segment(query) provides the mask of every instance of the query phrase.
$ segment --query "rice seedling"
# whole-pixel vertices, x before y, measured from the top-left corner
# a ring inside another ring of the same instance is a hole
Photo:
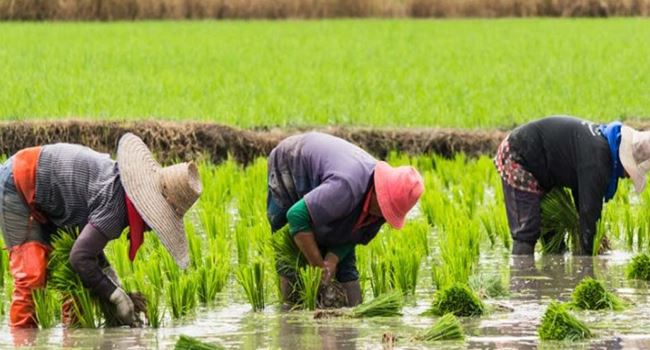
[[[277,268],[279,274],[286,276],[296,276],[299,269],[308,265],[306,260],[295,243],[288,230],[288,226],[274,233],[271,240],[271,244],[275,253],[275,261]]]
[[[209,343],[203,342],[195,338],[184,335],[181,335],[177,341],[175,345],[174,350],[215,350],[226,349],[220,345]]]
[[[451,340],[464,340],[464,330],[459,320],[451,313],[447,313],[440,318],[428,329],[424,332],[416,336],[414,340],[429,342]]]
[[[474,291],[471,290],[466,284],[460,283],[457,283],[438,291],[434,294],[432,307],[425,313],[440,316],[448,313],[452,313],[456,316],[481,316],[485,311],[485,307]]]
[[[246,296],[254,311],[260,311],[264,309],[265,305],[265,266],[263,261],[257,260],[248,265],[240,266],[236,274],[237,280],[244,290]]]
[[[624,303],[618,296],[606,290],[603,282],[602,282],[589,277],[583,279],[575,288],[572,294],[572,306],[585,310],[601,310],[605,309],[617,311],[624,309]]]
[[[198,284],[193,274],[189,273],[183,273],[174,279],[170,279],[167,285],[167,289],[168,303],[172,318],[177,320],[185,317],[193,313],[197,306],[197,298]]]
[[[34,307],[35,320],[41,330],[53,327],[57,322],[57,316],[59,313],[61,305],[58,298],[50,288],[40,288],[32,290],[32,296]]]
[[[157,288],[155,284],[148,281],[144,272],[139,271],[137,276],[138,286],[138,290],[140,290],[146,301],[146,306],[145,315],[148,325],[152,328],[159,328],[162,326],[164,318],[163,297],[163,288]]]
[[[643,253],[634,257],[627,267],[626,270],[626,275],[628,279],[635,279],[639,280],[650,281],[650,255]]]
[[[561,304],[557,301],[552,301],[544,314],[540,325],[538,329],[538,333],[541,340],[559,340],[578,341],[594,336],[587,326],[568,312],[566,306]]]
[[[320,284],[321,284],[322,268],[311,266],[305,266],[299,270],[298,280],[300,293],[300,298],[302,306],[308,310],[312,310],[316,309],[318,300]]]
[[[353,308],[350,313],[350,316],[354,318],[383,317],[400,316],[403,305],[403,297],[402,292],[397,291],[386,293],[381,295],[368,302],[363,303]]]
[[[4,287],[5,277],[8,272],[9,268],[9,264],[8,251],[6,250],[2,236],[0,234],[0,288]]]

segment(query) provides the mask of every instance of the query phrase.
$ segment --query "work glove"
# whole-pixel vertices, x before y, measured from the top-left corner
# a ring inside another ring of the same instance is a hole
[[[111,266],[107,266],[102,269],[102,272],[110,279],[113,284],[119,288],[123,287],[120,280],[115,271]]]
[[[131,325],[135,322],[136,318],[134,309],[134,305],[130,297],[126,293],[123,289],[118,287],[109,297],[109,301],[116,306],[117,314],[117,318],[125,325]]]

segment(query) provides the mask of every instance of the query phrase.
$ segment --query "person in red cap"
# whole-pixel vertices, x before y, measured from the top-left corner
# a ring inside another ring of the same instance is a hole
[[[196,164],[184,163],[162,168],[154,159],[146,145],[135,135],[127,133],[119,141],[116,161],[109,156],[80,145],[60,143],[23,149],[7,160],[0,168],[0,225],[10,258],[10,272],[14,280],[14,288],[10,309],[9,322],[12,329],[36,327],[32,291],[46,285],[48,256],[51,249],[50,239],[59,228],[80,228],[80,233],[71,249],[69,261],[87,288],[116,306],[118,320],[125,325],[131,325],[135,322],[134,306],[102,252],[108,242],[119,237],[125,228],[129,227],[130,239],[129,257],[132,261],[144,239],[143,232],[152,228],[180,267],[185,268],[190,260],[182,216],[198,198],[202,188]],[[64,321],[71,319],[71,300],[64,303]]]
[[[576,253],[591,254],[594,250],[594,238],[604,202],[608,201],[615,195],[619,179],[630,177],[637,193],[643,192],[646,182],[646,174],[650,168],[650,132],[639,132],[618,122],[599,124],[568,116],[553,116],[527,123],[516,128],[502,141],[495,158],[495,164],[502,179],[508,221],[513,241],[512,255],[533,255],[536,243],[541,235],[541,203],[543,196],[554,188],[567,188],[571,190],[579,218],[580,244]]]
[[[342,139],[323,133],[311,132],[286,138],[272,151],[268,159],[268,183],[267,214],[273,233],[288,225],[290,233],[298,247],[310,265],[323,268],[323,280],[326,284],[333,278],[339,281],[346,290],[348,306],[358,305],[362,300],[354,248],[356,244],[366,244],[374,238],[382,225],[387,222],[396,229],[402,228],[407,214],[418,201],[424,190],[422,178],[415,168],[408,166],[394,168],[385,162],[377,160],[360,148]],[[278,271],[281,276],[281,289],[285,303],[291,301],[291,282],[296,276],[287,276],[284,271]]]

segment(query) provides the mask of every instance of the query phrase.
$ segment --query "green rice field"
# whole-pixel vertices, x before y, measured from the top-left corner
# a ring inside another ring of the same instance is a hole
[[[367,20],[285,21],[230,21],[103,23],[0,23],[0,120],[79,118],[102,119],[158,119],[211,121],[244,127],[302,125],[340,125],[389,126],[506,127],[549,114],[570,114],[598,121],[632,118],[650,118],[650,64],[650,21],[645,19],[569,20],[541,19],[465,20]]]

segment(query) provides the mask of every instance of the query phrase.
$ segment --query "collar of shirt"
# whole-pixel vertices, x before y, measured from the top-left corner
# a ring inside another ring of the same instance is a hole
[[[377,221],[379,218],[369,214],[369,210],[370,200],[374,191],[374,183],[365,195],[362,210],[357,221],[354,226],[353,231],[354,232],[363,227],[371,224]]]
[[[130,241],[129,258],[132,262],[134,260],[136,255],[137,251],[143,243],[144,239],[145,224],[141,216],[138,212],[126,193],[125,194],[125,198],[127,211],[127,215],[129,224],[129,237]]]

